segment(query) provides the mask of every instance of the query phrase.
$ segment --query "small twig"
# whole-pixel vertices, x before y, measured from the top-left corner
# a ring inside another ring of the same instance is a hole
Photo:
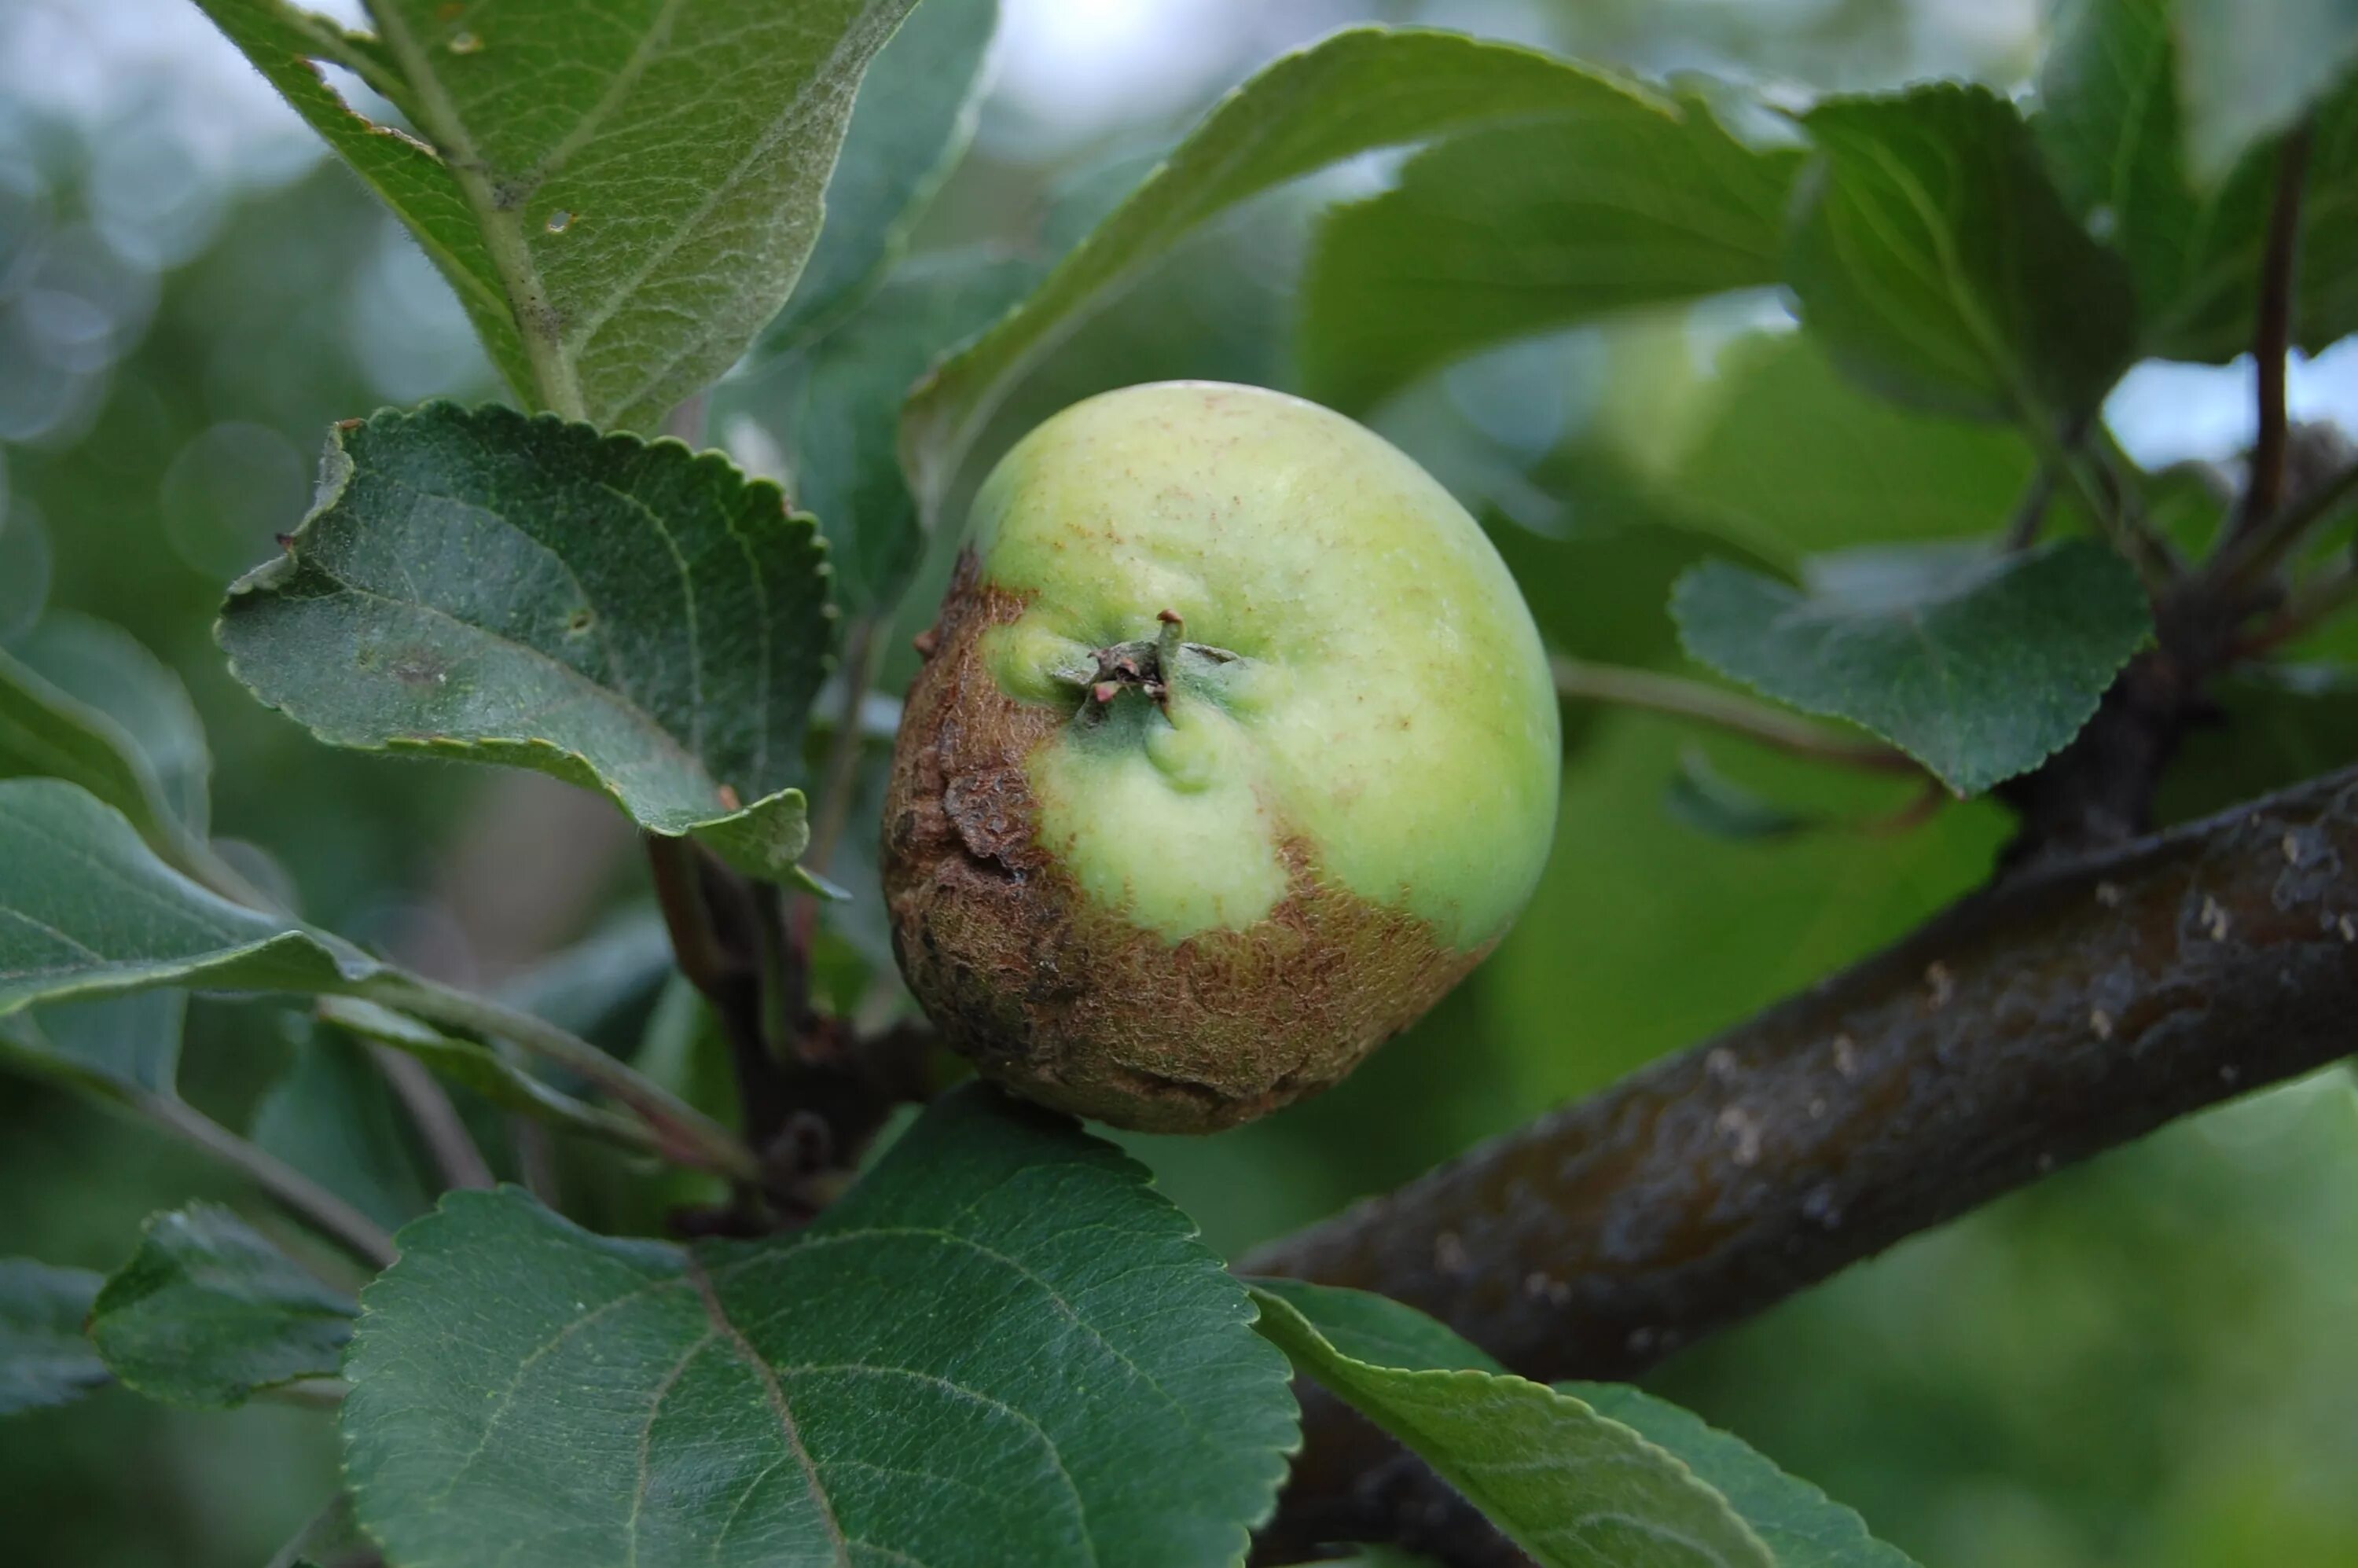
[[[2288,427],[2286,387],[2302,202],[2310,136],[2307,122],[2288,132],[2281,145],[2263,260],[2254,347],[2256,374],[2256,430],[2243,503],[2238,511],[2235,530],[2240,535],[2259,528],[2275,515],[2283,495]]]
[[[573,1072],[637,1114],[657,1133],[669,1158],[748,1182],[758,1179],[759,1166],[743,1142],[716,1121],[594,1045],[534,1014],[414,975],[386,977],[371,987],[370,998],[425,1018],[507,1040],[523,1049]]]
[[[1700,682],[1650,671],[1587,663],[1555,654],[1550,661],[1558,694],[1568,698],[1604,701],[1708,723],[1791,754],[1879,773],[1921,776],[1922,766],[1898,751],[1879,742],[1848,737],[1783,710]]]
[[[378,1044],[370,1045],[370,1055],[398,1098],[424,1141],[447,1189],[489,1189],[495,1185],[494,1175],[441,1084],[422,1063],[404,1053]]]
[[[2035,541],[2046,517],[2056,486],[2056,473],[2050,466],[2041,463],[2034,472],[2012,514],[2004,537],[2005,549],[2013,552],[2024,551]]]
[[[722,942],[703,889],[697,846],[686,838],[650,834],[645,836],[645,848],[656,898],[676,957],[683,975],[708,997],[741,968]]]
[[[2263,625],[2233,646],[2232,656],[2240,659],[2258,658],[2299,639],[2358,601],[2358,563],[2346,560],[2296,588],[2288,602]]]
[[[379,1225],[341,1198],[267,1151],[234,1133],[176,1097],[141,1093],[130,1102],[149,1119],[241,1173],[297,1217],[321,1232],[373,1269],[381,1271],[397,1260],[397,1250],[391,1236]]]
[[[2353,463],[2282,507],[2258,528],[2232,539],[2221,551],[2211,569],[2215,580],[2225,586],[2240,588],[2253,585],[2296,547],[2309,532],[2329,518],[2358,492],[2358,463]]]

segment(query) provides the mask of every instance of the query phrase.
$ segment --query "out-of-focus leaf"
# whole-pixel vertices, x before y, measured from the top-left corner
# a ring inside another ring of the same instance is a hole
[[[143,811],[167,816],[200,839],[209,830],[211,758],[203,726],[180,678],[129,633],[108,622],[64,611],[51,613],[0,654],[0,771],[16,760],[8,739],[17,731],[7,713],[18,698],[12,674],[22,670],[68,701],[52,706],[77,719],[96,713],[104,722],[84,726],[120,760],[114,770],[93,762],[92,777],[117,786],[136,781],[139,794],[114,800],[75,773],[52,769],[54,776],[73,777],[135,818]]]
[[[583,1038],[604,1044],[614,1041],[613,1029],[633,1030],[675,968],[669,938],[659,914],[652,906],[626,911],[598,930],[507,981],[497,993],[506,1004],[535,1014]]]
[[[31,628],[41,618],[49,585],[53,561],[47,534],[35,513],[21,503],[11,505],[0,490],[0,647],[5,647]],[[0,485],[5,485],[5,474],[0,474]]]
[[[431,1207],[431,1194],[423,1178],[406,1118],[384,1077],[358,1044],[340,1034],[289,1019],[295,1047],[293,1062],[255,1107],[250,1140],[342,1198],[390,1232]]]
[[[1422,373],[1487,345],[1563,328],[1621,310],[1778,282],[1788,195],[1803,157],[1796,148],[1753,149],[1731,136],[1700,99],[1671,97],[1601,74],[1594,78],[1588,103],[1527,123],[1473,132],[1441,143],[1412,158],[1391,191],[1334,210],[1321,223],[1303,287],[1302,366],[1308,395],[1348,412],[1366,408]]]
[[[1823,826],[1823,818],[1782,806],[1719,772],[1701,751],[1692,748],[1682,754],[1680,768],[1664,790],[1663,807],[1673,819],[1696,831],[1715,838],[1742,841],[1778,838]]]
[[[1866,394],[1840,374],[1810,334],[1777,333],[1740,341],[1723,351],[1709,411],[1655,477],[1656,504],[1669,507],[1689,525],[1715,533],[1768,561],[1792,568],[1809,555],[1877,541],[1994,535],[2005,527],[2039,463],[2028,440],[2010,428],[1919,413]]]
[[[763,0],[721,0],[589,13],[567,0],[488,0],[453,11],[440,0],[382,0],[370,8],[382,38],[357,38],[274,0],[207,0],[208,13],[416,231],[472,310],[494,358],[526,399],[609,427],[645,428],[727,369],[784,302],[818,236],[825,190],[863,73],[914,0],[810,0],[784,8]],[[348,67],[400,107],[429,146],[352,116],[311,70],[313,58]]]
[[[1699,1478],[1723,1494],[1769,1549],[1778,1568],[1914,1568],[1907,1555],[1872,1538],[1857,1512],[1829,1498],[1821,1489],[1783,1471],[1740,1439],[1712,1427],[1687,1410],[1624,1384],[1565,1383],[1556,1388],[1589,1404],[1598,1414],[1621,1422],[1683,1462]]]
[[[298,1531],[265,1568],[363,1568],[381,1560],[357,1527],[349,1495],[341,1492]]]
[[[625,1560],[744,1565],[801,1560],[1181,1566],[1240,1559],[1249,1527],[1267,1515],[1296,1432],[1283,1360],[1252,1336],[1245,1294],[1135,1164],[1061,1119],[972,1088],[939,1100],[844,1201],[806,1232],[757,1243],[676,1247],[590,1236],[515,1191],[458,1194],[403,1235],[403,1259],[365,1292],[366,1316],[347,1360],[346,1464],[362,1524],[401,1562],[503,1558],[515,1568]]]
[[[321,1000],[319,1015],[340,1029],[415,1056],[443,1077],[502,1108],[639,1152],[652,1152],[656,1144],[644,1124],[578,1099],[548,1086],[483,1043],[446,1034],[404,1014],[365,1000],[337,998]]]
[[[1593,101],[1597,80],[1592,71],[1536,51],[1436,31],[1354,28],[1275,61],[1225,98],[1087,239],[1067,254],[1027,302],[936,372],[911,401],[903,428],[903,455],[920,504],[930,516],[939,507],[969,449],[1022,375],[1076,329],[1077,319],[1114,287],[1198,224],[1253,195],[1358,154],[1485,124],[1580,109]]]
[[[2093,408],[2135,351],[2133,289],[2125,264],[2089,235],[2052,188],[2024,121],[2012,104],[1984,88],[1940,82],[1888,96],[1824,100],[1803,119],[1824,160],[1805,181],[1787,268],[1807,326],[1845,372],[1885,395],[1936,410],[2053,425]]]
[[[186,994],[172,990],[151,990],[43,1007],[0,1016],[0,1060],[107,1101],[128,1104],[148,1096],[174,1096],[186,1007]]]
[[[102,1282],[101,1275],[87,1271],[59,1268],[19,1259],[0,1260],[0,1416],[66,1403],[110,1381],[108,1369],[82,1331],[83,1321]]]
[[[260,697],[337,745],[418,751],[528,767],[606,794],[649,831],[694,837],[751,876],[788,881],[808,835],[802,794],[785,784],[796,772],[795,740],[825,670],[831,631],[823,554],[807,517],[788,514],[774,485],[747,481],[721,457],[493,407],[472,410],[439,404],[338,428],[328,450],[320,501],[281,556],[233,586],[218,632],[237,676]]]
[[[1689,653],[1721,672],[1801,709],[1847,719],[1893,741],[1964,795],[2037,765],[2079,732],[2123,663],[2152,633],[2148,600],[2133,570],[2114,551],[2090,541],[2074,538],[2019,555],[1948,546],[1897,546],[1816,558],[1799,589],[1723,562],[1706,562],[1682,577],[1674,591],[1672,611]]]
[[[0,777],[54,777],[72,782],[126,816],[158,850],[184,863],[198,855],[208,814],[209,758],[201,726],[177,677],[122,631],[93,620],[52,615],[0,654]]]
[[[157,860],[121,815],[71,784],[47,779],[0,780],[0,1019],[31,1004],[108,996],[161,986],[212,986],[231,989],[309,992],[350,990],[384,971],[382,966],[349,945],[297,923],[231,903]]]
[[[2189,171],[2181,129],[2173,0],[2077,0],[2063,10],[2039,81],[2042,108],[2033,125],[2065,199],[2125,256],[2135,281],[2141,350],[2156,357],[2223,362],[2251,348],[2277,159],[2274,142],[2253,146],[2217,179],[2197,180]],[[2358,88],[2343,88],[2318,105],[2304,193],[2291,332],[2296,343],[2313,353],[2358,328]]]
[[[888,610],[906,587],[925,551],[921,519],[898,460],[899,414],[911,387],[926,369],[1013,304],[1039,276],[1035,264],[994,251],[977,250],[922,258],[898,270],[852,319],[809,348],[784,428],[792,440],[791,466],[798,507],[815,514],[828,546],[836,598],[847,615]]]
[[[1495,1369],[1476,1351],[1431,1320],[1387,1299],[1324,1287],[1263,1282],[1252,1287],[1263,1334],[1287,1352],[1302,1373],[1318,1381],[1419,1455],[1544,1568],[1775,1568],[1768,1549],[1718,1493],[1625,1424],[1602,1417],[1581,1400]]]
[[[2225,178],[2254,143],[2288,127],[2342,82],[2358,59],[2358,4],[2351,0],[2177,0],[2177,27],[2181,44],[2178,80],[2185,108],[2185,145],[2190,169],[2197,181],[2212,185]]]
[[[91,1308],[88,1334],[108,1368],[124,1385],[166,1402],[211,1410],[235,1407],[259,1391],[296,1380],[335,1376],[357,1304],[317,1281],[227,1209],[207,1203],[152,1217],[132,1260],[106,1280]]]
[[[998,0],[921,0],[873,60],[860,84],[854,109],[825,193],[825,222],[784,310],[763,336],[776,348],[808,342],[834,326],[880,283],[904,249],[907,233],[965,150],[974,130],[983,83],[983,65],[998,20]]]

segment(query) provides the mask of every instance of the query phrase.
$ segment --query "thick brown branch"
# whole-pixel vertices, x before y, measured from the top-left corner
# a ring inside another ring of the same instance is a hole
[[[2069,1162],[2136,1139],[2175,1117],[2327,1064],[2353,1049],[2348,1022],[2358,1013],[2358,769],[2104,855],[2028,872],[1957,906],[1893,947],[1711,1041],[1247,1260],[1242,1268],[1381,1291],[1434,1314],[1521,1372],[1543,1378],[1627,1378],[1711,1330],[1749,1316],[1848,1265]],[[1386,1454],[1331,1408],[1319,1408],[1272,1541],[1393,1535],[1396,1519],[1361,1501]]]

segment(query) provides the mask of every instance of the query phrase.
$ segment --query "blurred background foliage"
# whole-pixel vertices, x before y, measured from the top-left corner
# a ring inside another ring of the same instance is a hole
[[[212,733],[219,830],[266,844],[314,917],[449,979],[492,984],[633,909],[642,892],[629,840],[604,808],[535,779],[323,749],[233,687],[210,639],[221,588],[301,515],[326,423],[384,405],[492,392],[465,322],[429,265],[191,8],[174,0],[10,0],[0,32],[0,625],[47,580],[50,602],[124,624],[183,676]],[[2207,1115],[1908,1245],[1665,1368],[1660,1387],[1862,1509],[1876,1530],[1937,1568],[2154,1568],[2358,1562],[2358,1112],[2339,1073]],[[1884,941],[1978,881],[2007,825],[1986,803],[1892,827],[1909,791],[1697,737],[1650,717],[1574,710],[1555,859],[1534,904],[1498,954],[1424,1024],[1328,1097],[1217,1141],[1131,1141],[1223,1249],[1303,1223],[1729,1022]],[[2005,432],[1905,416],[1843,388],[1767,298],[1628,319],[1485,354],[1402,393],[1375,420],[1486,517],[1552,643],[1575,655],[1677,664],[1662,600],[1671,576],[1705,552],[1763,557],[2000,526],[2033,460]],[[915,238],[920,252],[986,243],[1051,254],[1212,97],[1272,54],[1357,17],[1430,23],[1543,45],[1661,76],[1694,69],[1827,90],[1956,74],[2014,88],[2034,63],[2043,19],[2034,0],[1009,0],[978,143]],[[325,1415],[267,1406],[200,1419],[114,1394],[0,1424],[0,1508],[12,1563],[222,1568],[263,1562],[333,1482]],[[1032,379],[987,447],[1086,391],[1176,373],[1290,385],[1295,284],[1311,207],[1379,188],[1397,159],[1371,159],[1263,200],[1171,256]],[[233,1189],[198,1159],[59,1093],[0,1080],[0,1253],[110,1270],[152,1206]],[[2146,468],[2228,459],[2248,433],[2248,367],[2142,366],[2108,408],[2114,436]],[[295,1059],[276,1020],[199,1000],[186,1060],[189,1098],[241,1127]],[[2309,709],[2278,747],[2200,741],[2170,802],[2188,813],[2358,753],[2358,723],[2326,734]],[[716,395],[710,436],[752,468],[777,466],[786,398],[752,374]],[[2358,356],[2337,349],[2294,367],[2295,412],[2358,426]],[[897,691],[945,568],[937,558],[903,614],[885,688]],[[1758,790],[1779,812],[1729,815],[1730,788]],[[617,1196],[610,1223],[648,1224],[653,1210]],[[855,908],[842,925],[850,950],[874,942]],[[655,1033],[683,1047],[676,1006]]]

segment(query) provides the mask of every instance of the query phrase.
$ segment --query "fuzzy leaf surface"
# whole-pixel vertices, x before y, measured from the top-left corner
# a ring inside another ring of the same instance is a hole
[[[142,1393],[169,1403],[208,1409],[233,1408],[262,1390],[301,1379],[335,1376],[357,1304],[319,1282],[228,1209],[201,1203],[151,1217],[133,1258],[105,1281],[91,1309],[89,1336],[115,1378]]]
[[[971,1087],[939,1100],[847,1198],[806,1232],[757,1243],[662,1244],[593,1237],[514,1191],[457,1194],[402,1235],[403,1259],[366,1290],[342,1421],[359,1518],[396,1560],[417,1568],[500,1558],[517,1568],[619,1568],[625,1563],[880,1563],[1193,1565],[1239,1559],[1249,1528],[1269,1511],[1296,1427],[1282,1359],[1254,1337],[1245,1293],[1132,1162],[1062,1119]]]
[[[1807,180],[1786,264],[1806,325],[1844,370],[1884,395],[1942,412],[2051,423],[2092,409],[2127,363],[2135,347],[2134,308],[2126,266],[2088,233],[2052,187],[2024,120],[2011,103],[1983,88],[1940,82],[1894,95],[1826,100],[1803,117],[1823,159]]]
[[[1894,742],[1962,795],[1976,794],[2041,762],[2078,734],[2122,665],[2152,633],[2149,602],[2133,570],[2112,550],[2087,539],[2068,539],[2023,554],[1993,555],[1978,545],[1870,547],[1812,559],[1800,588],[1722,561],[1703,562],[1682,578],[1673,589],[1672,612],[1688,653],[1720,672],[1801,709],[1850,719]]]
[[[648,831],[697,838],[750,876],[791,879],[807,833],[802,793],[791,787],[801,725],[826,669],[831,628],[823,552],[807,517],[788,514],[776,486],[747,480],[719,456],[494,408],[434,405],[337,429],[327,452],[320,501],[278,557],[233,586],[218,632],[236,675],[266,704],[282,708],[331,743],[366,749],[403,749],[532,768],[608,795]]]
[[[1413,1451],[1543,1568],[1772,1568],[1776,1560],[1727,1501],[1669,1454],[1572,1396],[1503,1372],[1441,1325],[1389,1299],[1328,1287],[1266,1281],[1253,1285],[1264,1333],[1314,1379]]]

